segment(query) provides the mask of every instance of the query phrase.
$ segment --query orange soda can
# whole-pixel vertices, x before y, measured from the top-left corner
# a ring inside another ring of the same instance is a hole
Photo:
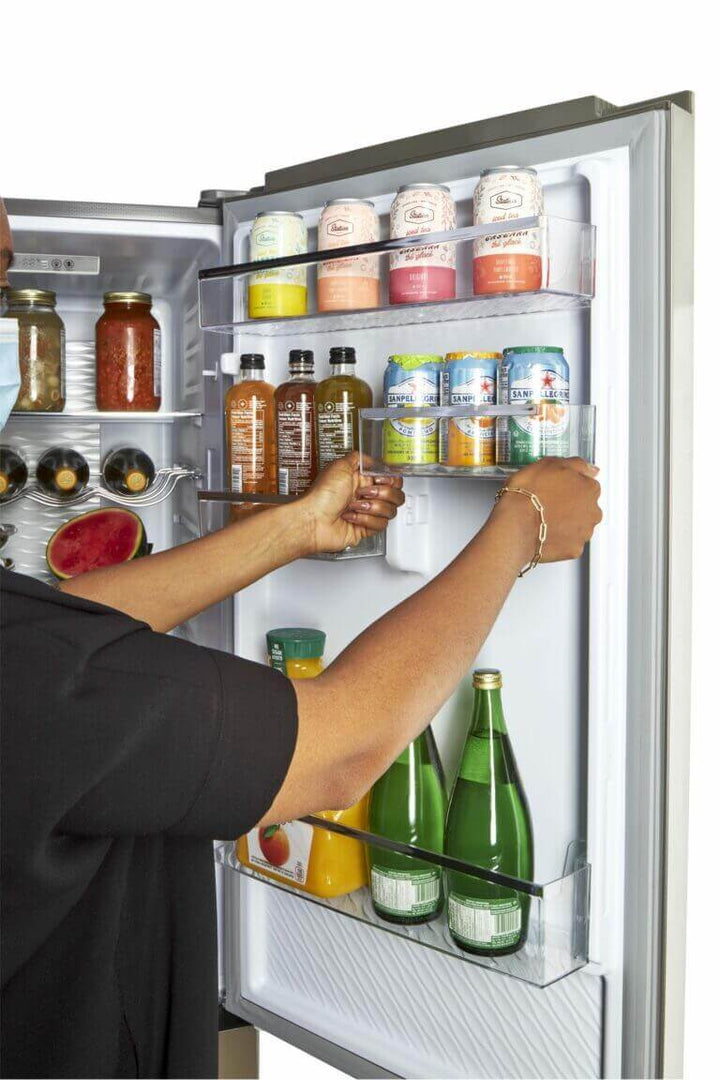
[[[496,405],[498,364],[503,360],[500,352],[453,352],[446,355],[446,363],[441,382],[441,404],[446,406]],[[447,466],[461,468],[493,468],[496,463],[495,440],[495,419],[491,417],[450,417],[440,419],[440,463]]]

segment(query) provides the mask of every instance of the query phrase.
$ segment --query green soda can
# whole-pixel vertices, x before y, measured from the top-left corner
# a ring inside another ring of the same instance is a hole
[[[390,356],[384,378],[384,403],[387,408],[416,408],[439,405],[441,375],[444,365],[443,356],[428,354],[404,354]],[[397,419],[384,421],[383,440],[383,461],[390,465],[425,465],[438,463],[438,418],[415,418],[403,414]]]
[[[569,366],[560,347],[543,346],[505,348],[500,372],[499,403],[512,405],[532,403],[538,407],[535,415],[497,418],[497,461],[500,466],[517,469],[548,456],[567,457],[570,450],[570,387]]]

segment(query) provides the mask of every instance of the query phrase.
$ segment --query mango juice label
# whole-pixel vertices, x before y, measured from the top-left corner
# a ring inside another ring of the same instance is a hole
[[[253,867],[279,876],[294,884],[304,885],[307,880],[313,837],[313,827],[305,822],[291,821],[284,824],[255,828],[247,834],[248,860]]]

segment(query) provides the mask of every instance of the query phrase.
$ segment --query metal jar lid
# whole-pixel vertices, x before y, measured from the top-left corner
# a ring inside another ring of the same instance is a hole
[[[151,295],[143,292],[131,291],[110,291],[103,294],[103,303],[133,303],[144,304],[150,306],[152,305],[152,299]]]
[[[49,290],[44,290],[32,288],[10,288],[7,292],[7,299],[9,304],[18,303],[35,303],[53,306],[56,304],[56,292]]]
[[[431,182],[414,182],[401,186],[398,190],[398,194],[411,190],[417,190],[434,189],[441,190],[450,195],[450,189],[447,185]]]

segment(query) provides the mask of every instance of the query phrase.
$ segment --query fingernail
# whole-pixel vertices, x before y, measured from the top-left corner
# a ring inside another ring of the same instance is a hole
[[[600,470],[598,466],[594,465],[590,465],[590,467],[594,474],[597,474]]]
[[[354,501],[349,505],[353,510],[360,511],[366,511],[370,510],[371,506],[370,502],[366,501]]]
[[[377,488],[371,487],[373,488],[364,488],[356,490],[356,495],[359,496],[376,497],[379,493]]]
[[[375,484],[380,485],[384,485],[388,484],[392,482],[392,478],[388,476],[375,476],[373,479]]]

